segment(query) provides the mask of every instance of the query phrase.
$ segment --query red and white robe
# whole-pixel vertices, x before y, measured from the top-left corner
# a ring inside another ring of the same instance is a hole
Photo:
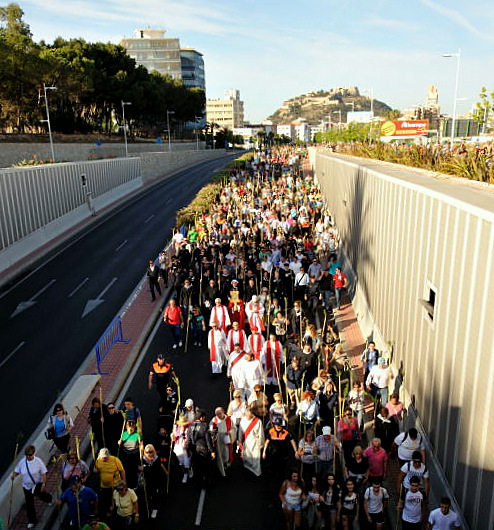
[[[228,326],[230,326],[230,318],[227,310],[225,306],[221,305],[219,306],[215,305],[212,309],[209,324],[211,328],[214,322],[217,326],[217,327],[222,330],[226,333]]]
[[[223,330],[212,328],[208,334],[208,346],[210,353],[210,358],[212,369],[212,373],[221,373],[223,365],[226,364],[228,357],[228,350],[226,336]]]
[[[283,361],[283,350],[280,342],[276,340],[277,341],[267,341],[263,346],[260,359],[261,363],[266,374],[266,384],[278,385],[278,380],[281,379],[281,375],[280,368]]]
[[[264,444],[264,432],[262,422],[257,416],[250,420],[244,417],[240,420],[239,433],[239,439],[242,451],[242,459],[244,467],[249,470],[257,476],[261,476],[261,457]]]
[[[256,327],[260,332],[265,331],[265,328],[263,320],[264,311],[264,307],[261,303],[252,301],[247,303],[246,308],[246,313],[248,318],[250,329]]]
[[[256,359],[260,359],[261,352],[264,344],[266,341],[264,337],[259,333],[254,333],[248,337],[248,341],[249,347],[251,352],[253,352]]]
[[[251,351],[250,347],[245,331],[240,329],[237,331],[230,329],[227,336],[227,341],[229,352],[232,352],[236,343],[240,345],[241,350],[245,352],[249,352]]]
[[[246,321],[245,306],[243,300],[239,300],[236,302],[230,302],[228,305],[228,311],[230,318],[231,323],[235,322],[235,321],[239,323],[240,329],[245,329],[245,319]]]
[[[227,469],[233,461],[233,445],[236,440],[236,428],[231,417],[227,416],[223,419],[218,418],[215,414],[209,425],[213,440],[215,441],[216,462],[219,470],[224,477]]]

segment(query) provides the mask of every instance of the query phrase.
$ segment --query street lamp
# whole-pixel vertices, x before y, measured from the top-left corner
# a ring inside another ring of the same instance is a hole
[[[195,116],[196,128],[195,126],[196,144],[196,149],[198,152],[199,148],[198,129],[197,126],[202,119],[202,117],[200,116]]]
[[[133,104],[130,102],[126,102],[122,100],[121,102],[122,108],[122,114],[123,126],[124,136],[125,152],[125,156],[128,157],[128,151],[127,136],[126,132],[125,111],[125,105],[129,105]]]
[[[54,150],[52,134],[51,130],[51,126],[47,96],[47,91],[50,90],[57,90],[57,87],[51,86],[46,86],[46,84],[43,84],[44,92],[45,104],[47,120],[41,120],[42,122],[46,122],[48,126],[49,138],[52,158],[52,162],[55,162]]]
[[[456,72],[455,87],[454,100],[452,121],[451,134],[451,142],[454,143],[456,119],[457,107],[458,96],[459,80],[460,69],[461,57],[461,49],[458,49],[458,53],[452,53],[442,54],[442,57],[457,57],[457,67]]]
[[[175,111],[173,111],[167,110],[167,122],[168,140],[168,151],[171,152],[171,136],[170,131],[169,116],[175,114]]]
[[[370,88],[363,91],[369,94],[370,102],[371,122],[369,130],[369,140],[372,138],[373,128],[374,113],[373,108],[373,99],[374,101],[373,94],[373,88]]]

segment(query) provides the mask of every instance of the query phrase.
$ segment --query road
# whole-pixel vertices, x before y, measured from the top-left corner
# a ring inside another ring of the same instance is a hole
[[[144,274],[148,258],[154,258],[170,236],[177,210],[189,203],[200,188],[231,158],[211,161],[180,172],[178,175],[153,187],[138,198],[123,205],[101,223],[78,236],[37,265],[0,295],[0,387],[2,391],[2,407],[11,409],[0,439],[0,476],[6,470],[6,466],[12,461],[17,434],[22,433],[24,443],[46,415],[49,408],[77,370],[99,338]]]
[[[152,442],[156,435],[156,425],[159,397],[155,390],[148,390],[147,379],[151,365],[158,353],[164,353],[172,362],[181,382],[182,403],[188,398],[192,398],[195,404],[207,410],[208,420],[212,418],[215,407],[222,406],[226,409],[229,399],[227,379],[225,375],[212,379],[208,352],[206,348],[191,346],[188,352],[173,350],[171,337],[168,329],[161,325],[130,385],[127,394],[131,395],[142,412],[144,443]],[[200,527],[209,530],[277,530],[285,527],[278,497],[280,484],[272,485],[265,474],[258,478],[243,468],[240,462],[236,462],[225,479],[216,472],[212,485],[206,492],[203,512]],[[164,509],[154,525],[149,520],[145,526],[151,530],[189,530],[195,526],[200,495],[200,489],[194,479],[182,485],[180,471],[175,471],[171,477],[169,495]]]

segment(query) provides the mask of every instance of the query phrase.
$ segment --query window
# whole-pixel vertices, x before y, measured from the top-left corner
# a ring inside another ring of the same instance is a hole
[[[428,282],[426,289],[426,299],[421,299],[420,301],[423,306],[428,319],[431,323],[434,321],[436,300],[437,296],[437,288]]]

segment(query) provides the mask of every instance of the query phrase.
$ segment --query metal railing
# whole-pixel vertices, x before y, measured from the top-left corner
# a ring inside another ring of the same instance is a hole
[[[110,372],[101,372],[101,366],[104,360],[114,345],[118,343],[129,343],[131,339],[124,339],[123,333],[122,320],[118,314],[113,320],[102,335],[94,347],[97,369],[97,371],[92,374],[105,375]]]

